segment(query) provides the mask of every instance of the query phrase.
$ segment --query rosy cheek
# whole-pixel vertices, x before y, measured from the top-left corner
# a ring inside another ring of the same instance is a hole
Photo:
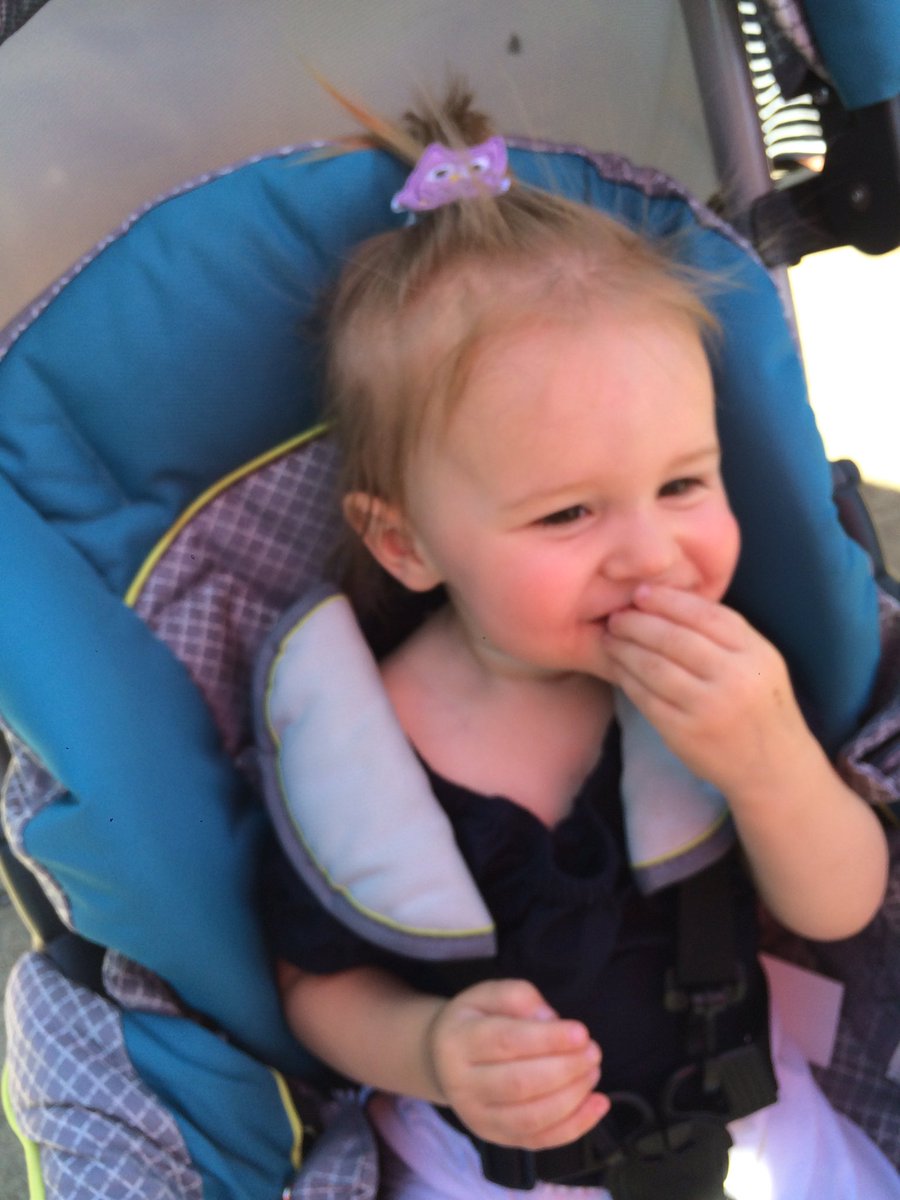
[[[736,569],[740,553],[741,543],[740,530],[736,519],[728,508],[722,515],[716,539],[718,546],[716,568],[713,573],[717,576],[718,584],[717,588],[718,594],[715,599],[721,599],[727,590]]]
[[[728,507],[723,505],[715,511],[707,513],[701,526],[694,529],[695,564],[700,577],[699,593],[705,598],[716,602],[720,601],[728,589],[736,567],[740,550],[740,533],[736,520]]]
[[[729,529],[731,574],[733,574],[739,559],[741,547],[741,534],[739,525],[736,518],[729,508],[728,513],[728,521]]]

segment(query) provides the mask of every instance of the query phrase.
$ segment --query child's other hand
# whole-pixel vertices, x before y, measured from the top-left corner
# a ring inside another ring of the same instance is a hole
[[[676,755],[697,774],[713,783],[730,799],[768,785],[783,769],[785,757],[812,738],[797,704],[785,662],[777,649],[734,610],[694,594],[667,587],[644,585],[635,592],[634,606],[609,617],[604,649],[618,669],[617,684],[653,724]]]
[[[474,1134],[487,1141],[534,1150],[566,1144],[587,1132],[609,1111],[609,1100],[593,1090],[600,1076],[600,1050],[582,1023],[558,1018],[531,984],[520,980],[500,980],[475,985],[444,1004],[429,1028],[427,1048],[435,1078],[446,1101]]]

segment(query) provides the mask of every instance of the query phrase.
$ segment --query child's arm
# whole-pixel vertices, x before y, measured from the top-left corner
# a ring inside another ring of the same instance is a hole
[[[472,1132],[486,1141],[532,1149],[566,1144],[591,1129],[608,1111],[609,1100],[593,1090],[599,1077],[600,1051],[581,1022],[558,1019],[533,986],[524,981],[493,981],[475,985],[450,1000],[417,992],[386,972],[373,968],[358,968],[319,977],[281,963],[280,982],[288,1022],[301,1043],[345,1076],[378,1088],[450,1106]]]
[[[656,727],[671,748],[695,773],[715,784],[727,798],[762,897],[778,919],[801,934],[822,940],[849,936],[869,922],[883,899],[887,875],[887,843],[876,814],[838,776],[802,717],[781,654],[736,612],[699,596],[661,586],[641,586],[634,599],[636,607],[611,616],[604,646],[620,672],[616,681]]]

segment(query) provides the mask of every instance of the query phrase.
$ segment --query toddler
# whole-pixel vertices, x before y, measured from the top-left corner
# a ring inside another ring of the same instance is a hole
[[[738,559],[740,535],[723,486],[707,345],[716,334],[697,282],[649,242],[603,215],[511,180],[504,145],[458,89],[438,112],[410,117],[404,130],[377,123],[378,142],[415,165],[393,206],[410,214],[408,225],[365,242],[346,265],[330,307],[330,414],[343,457],[343,511],[371,564],[409,592],[437,598],[418,627],[380,660],[381,681],[400,724],[421,760],[498,929],[495,957],[452,964],[415,961],[374,948],[323,910],[285,862],[275,869],[272,896],[280,984],[288,1020],[301,1042],[343,1075],[373,1088],[369,1110],[383,1147],[384,1195],[416,1200],[505,1196],[531,1184],[543,1194],[756,1200],[885,1200],[900,1193],[894,1170],[857,1129],[831,1111],[799,1057],[775,1029],[771,1045],[780,1098],[768,1084],[766,995],[756,955],[755,896],[792,930],[820,940],[846,937],[869,922],[884,894],[887,858],[884,834],[873,812],[841,781],[803,719],[780,652],[723,601]],[[739,983],[700,1029],[670,985],[680,937],[675,887],[642,896],[627,863],[620,797],[621,747],[614,703],[624,695],[686,768],[725,796],[741,847],[711,868],[726,879],[733,926]],[[720,1052],[755,1048],[756,1099],[733,1111],[704,1071],[713,1061]],[[633,1162],[622,1150],[651,1128]],[[690,1109],[702,1115],[685,1123],[665,1116]]]

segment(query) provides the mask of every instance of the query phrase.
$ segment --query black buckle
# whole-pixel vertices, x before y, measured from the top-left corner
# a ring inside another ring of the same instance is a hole
[[[673,968],[667,971],[665,993],[665,1006],[667,1011],[676,1012],[690,1010],[693,1015],[704,1020],[716,1017],[722,1012],[743,1000],[747,991],[746,974],[742,963],[734,962],[734,977],[730,980],[706,987],[689,987],[681,985],[678,981],[676,972]]]
[[[631,1141],[608,1167],[603,1183],[615,1200],[699,1200],[725,1200],[724,1182],[728,1172],[728,1155],[732,1140],[724,1123],[714,1117],[695,1114],[688,1118],[644,1134]]]
[[[724,1121],[736,1120],[775,1103],[778,1097],[778,1086],[768,1049],[767,1039],[763,1038],[748,1043],[675,1072],[664,1089],[662,1100],[663,1111],[673,1119],[700,1111],[712,1111]]]
[[[613,1106],[612,1111],[591,1130],[576,1141],[565,1145],[534,1152],[492,1144],[473,1138],[480,1154],[483,1174],[488,1181],[513,1190],[532,1190],[538,1181],[590,1186],[605,1184],[607,1165],[622,1156],[624,1145],[634,1138],[657,1127],[657,1119],[653,1107],[639,1095],[630,1093],[614,1093],[609,1096]]]
[[[575,1142],[559,1147],[534,1152],[477,1141],[484,1176],[488,1181],[512,1190],[532,1190],[539,1180],[557,1183],[593,1185],[603,1181],[607,1164],[612,1156],[620,1153],[621,1139],[611,1132],[605,1119]],[[646,1106],[651,1116],[653,1111]]]
[[[725,1200],[724,1182],[728,1169],[728,1152],[732,1143],[723,1117],[716,1114],[668,1111],[660,1121],[652,1106],[639,1096],[631,1093],[612,1093],[612,1112],[584,1137],[568,1145],[535,1153],[478,1142],[485,1179],[513,1190],[531,1190],[539,1180],[572,1186],[603,1186],[617,1200],[721,1200]]]
[[[716,1051],[716,1020],[726,1010],[742,1002],[746,995],[747,988],[746,973],[742,963],[735,961],[733,978],[707,987],[692,987],[682,985],[678,980],[677,972],[672,968],[667,972],[664,999],[665,1009],[670,1012],[689,1012],[692,1029],[688,1041],[688,1053],[693,1056],[711,1057]]]

